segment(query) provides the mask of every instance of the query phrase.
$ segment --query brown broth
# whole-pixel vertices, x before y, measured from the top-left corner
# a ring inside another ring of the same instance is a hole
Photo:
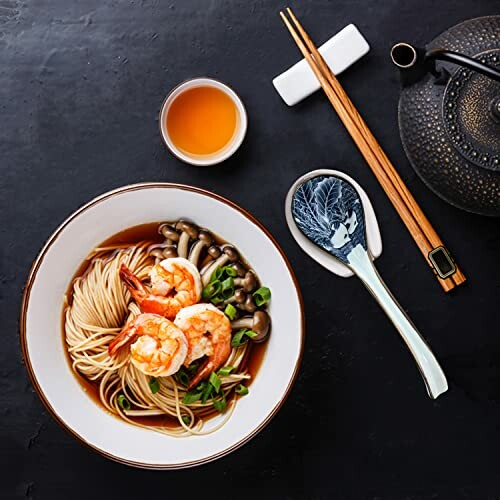
[[[161,222],[154,222],[131,227],[114,235],[100,243],[97,247],[118,246],[128,247],[143,241],[151,241],[151,244],[164,242],[164,237],[158,233],[158,228]],[[63,310],[61,332],[67,360],[71,370],[85,393],[99,406],[104,410],[108,411],[102,404],[99,395],[99,387],[98,383],[90,381],[72,368],[72,361],[66,345],[65,332],[65,306]],[[247,368],[251,378],[245,383],[249,387],[254,379],[264,359],[267,342],[252,344],[243,361],[242,368]],[[179,426],[177,418],[166,415],[159,415],[155,416],[127,417],[136,424],[154,427],[175,428]],[[72,278],[66,294],[67,303],[71,305],[73,285],[76,279],[84,275],[93,259],[86,259],[80,265]],[[207,420],[219,414],[215,409],[208,409],[203,418]],[[227,243],[223,239],[211,233],[217,244]],[[228,399],[228,403],[237,396],[233,392]],[[250,268],[247,262],[242,258],[242,262],[246,267]]]
[[[164,241],[163,235],[158,232],[158,228],[162,222],[153,222],[130,227],[112,236],[101,243],[98,247],[125,245],[130,244],[130,246],[134,245],[141,241],[151,241],[152,243],[160,243]]]

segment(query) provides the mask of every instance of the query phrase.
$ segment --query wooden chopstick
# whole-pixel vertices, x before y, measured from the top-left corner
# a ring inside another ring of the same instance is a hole
[[[444,245],[437,233],[408,189],[392,164],[341,85],[312,41],[290,8],[286,8],[287,12],[295,25],[312,55],[351,117],[364,136],[368,145],[376,155],[379,163],[388,175],[392,183],[412,213],[414,217],[432,246],[434,248]],[[451,277],[456,285],[463,283],[466,279],[462,272],[457,266],[456,271]]]
[[[308,62],[334,108],[351,135],[354,141],[399,214],[414,239],[429,265],[434,268],[428,257],[429,251],[438,246],[444,246],[439,237],[383,151],[364,121],[361,117],[338,81],[291,10],[286,9],[301,36],[300,37],[282,11],[280,15],[302,53]],[[466,280],[458,268],[454,275],[456,280],[449,279],[437,279],[445,291],[449,291],[455,286]]]

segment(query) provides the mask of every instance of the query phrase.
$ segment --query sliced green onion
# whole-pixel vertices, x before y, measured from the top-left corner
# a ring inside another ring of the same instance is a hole
[[[225,300],[221,297],[217,296],[210,299],[213,304],[216,305],[217,305],[223,302]]]
[[[242,395],[247,395],[249,392],[248,388],[242,384],[240,384],[236,387],[235,391],[237,394]]]
[[[202,293],[202,297],[206,299],[210,299],[220,293],[222,289],[222,285],[220,281],[216,280],[216,281],[211,282],[203,289]]]
[[[190,385],[189,384],[189,376],[188,374],[183,367],[175,374],[176,381],[177,380],[181,385],[186,386]]]
[[[212,397],[212,403],[216,410],[222,413],[226,408],[226,399],[224,394],[223,392],[221,399],[219,400],[215,399],[215,397]]]
[[[126,411],[131,409],[131,404],[129,400],[122,394],[120,394],[119,396],[118,394],[117,401],[118,403],[121,408]]]
[[[243,345],[247,342],[249,338],[254,339],[257,335],[258,334],[252,331],[253,330],[245,329],[241,329],[236,332],[232,338],[231,342],[231,346],[234,347],[238,347]]]
[[[213,388],[213,386],[209,383],[206,381],[204,381],[204,387],[201,399],[201,403],[204,404],[206,403],[212,392]]]
[[[237,271],[231,266],[226,266],[221,270],[229,277],[233,277],[233,278],[237,276]]]
[[[260,307],[269,301],[271,297],[271,292],[269,288],[267,287],[260,287],[260,288],[256,290],[253,294],[254,299],[255,303],[258,307]]]
[[[197,387],[197,389],[187,392],[182,400],[183,405],[184,404],[191,404],[199,400],[202,394],[202,393]]]
[[[217,374],[214,372],[210,373],[209,382],[213,387],[216,393],[219,393],[221,385],[221,381]]]
[[[216,267],[211,276],[210,281],[211,282],[218,281],[222,278],[223,274],[223,270],[220,266]]]
[[[233,366],[226,366],[219,369],[220,370],[216,373],[220,376],[227,376],[236,368]]]
[[[181,384],[186,387],[188,386],[191,379],[196,372],[198,368],[198,362],[194,361],[187,367],[182,366],[174,376],[175,379]]]
[[[226,308],[225,308],[224,312],[228,317],[230,320],[234,320],[236,316],[237,312],[236,308],[231,304],[227,304]]]
[[[239,329],[233,336],[231,342],[231,346],[233,347],[237,347],[244,344],[248,340],[245,336],[245,329]]]
[[[191,418],[187,415],[183,415],[181,418],[184,424],[188,425],[189,426],[191,422]]]
[[[191,363],[186,369],[189,375],[190,376],[191,376],[197,371],[198,367],[198,363],[199,362],[195,361]],[[182,369],[184,369],[183,367]]]
[[[156,394],[160,389],[160,384],[157,378],[153,377],[151,377],[149,382],[149,386],[152,393],[152,394]]]
[[[179,371],[176,375],[176,378],[178,382],[182,385],[186,387],[189,383],[189,378],[187,374],[183,371],[184,372]]]
[[[234,293],[234,281],[232,277],[228,277],[223,281],[221,283],[221,294],[223,299],[228,299],[232,297]]]

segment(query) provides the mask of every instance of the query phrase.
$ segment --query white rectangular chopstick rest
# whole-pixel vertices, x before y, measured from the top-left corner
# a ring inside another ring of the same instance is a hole
[[[358,60],[370,50],[370,46],[355,25],[349,24],[322,45],[318,49],[335,76],[339,74]],[[273,84],[280,95],[287,105],[292,106],[296,104],[319,89],[320,85],[317,79],[306,60],[303,59],[289,69],[273,79]]]

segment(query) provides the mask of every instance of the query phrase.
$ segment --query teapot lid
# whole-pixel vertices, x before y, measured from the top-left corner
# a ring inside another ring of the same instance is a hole
[[[460,208],[485,215],[500,215],[500,84],[492,79],[475,72],[446,63],[440,63],[452,74],[445,85],[429,73],[412,85],[403,87],[399,103],[399,127],[404,148],[412,166],[429,187],[448,202]],[[471,56],[493,67],[500,68],[500,49],[498,39],[500,31],[500,16],[487,16],[466,21],[453,27],[440,35],[427,45],[427,49],[444,48]]]

